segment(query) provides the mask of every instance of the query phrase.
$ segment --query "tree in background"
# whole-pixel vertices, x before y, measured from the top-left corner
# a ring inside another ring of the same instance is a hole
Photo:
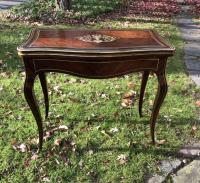
[[[71,8],[71,0],[55,0],[56,8],[59,9],[66,10],[70,10]]]

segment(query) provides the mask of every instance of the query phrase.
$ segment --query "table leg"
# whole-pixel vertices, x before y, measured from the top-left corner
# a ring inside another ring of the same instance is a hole
[[[27,73],[26,78],[24,86],[24,94],[27,102],[33,114],[37,124],[39,133],[39,150],[43,149],[42,148],[43,138],[43,131],[42,120],[38,104],[33,91],[34,81],[36,76],[34,75],[28,75]]]
[[[144,71],[142,76],[142,80],[140,92],[139,105],[139,113],[140,117],[144,116],[142,114],[142,108],[144,95],[147,82],[149,75],[149,71]]]
[[[161,106],[167,93],[167,89],[168,89],[167,83],[165,75],[165,72],[161,73],[158,74],[157,72],[158,84],[159,82],[157,94],[156,97],[156,99],[155,99],[152,113],[150,121],[151,135],[153,145],[154,144],[156,144],[155,133],[155,125],[158,114]]]
[[[46,75],[43,71],[42,73],[39,73],[39,77],[43,92],[44,96],[45,104],[45,111],[46,113],[45,118],[49,117],[48,116],[49,109],[49,105],[48,90],[46,76]]]

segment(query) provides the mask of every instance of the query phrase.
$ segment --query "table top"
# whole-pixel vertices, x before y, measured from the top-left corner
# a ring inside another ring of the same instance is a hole
[[[30,34],[28,39],[20,46],[17,49],[19,54],[23,55],[30,54],[46,54],[50,53],[65,54],[85,54],[89,55],[110,54],[149,54],[147,53],[155,54],[159,54],[172,55],[175,50],[172,46],[167,43],[158,33],[152,30],[77,30],[55,29],[33,29]]]

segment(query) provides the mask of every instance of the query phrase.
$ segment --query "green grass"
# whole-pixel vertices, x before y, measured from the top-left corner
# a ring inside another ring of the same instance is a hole
[[[23,71],[23,64],[17,55],[16,48],[27,36],[31,28],[24,24],[19,24],[4,22],[0,22],[0,58],[3,62],[4,66],[0,71],[0,150],[0,182],[4,183],[11,182],[43,182],[48,179],[52,182],[127,182],[143,182],[146,176],[154,172],[158,171],[157,164],[159,160],[173,158],[177,157],[177,150],[182,144],[199,141],[200,133],[191,134],[192,126],[196,123],[197,119],[194,94],[200,91],[191,81],[185,73],[185,68],[182,60],[183,56],[182,48],[184,42],[180,39],[178,29],[170,22],[159,21],[155,22],[138,23],[132,22],[129,18],[129,22],[122,20],[98,23],[92,26],[73,27],[76,28],[124,28],[128,29],[137,28],[154,28],[172,44],[176,47],[176,53],[174,57],[170,58],[167,67],[167,78],[169,86],[169,90],[157,121],[157,126],[156,130],[158,139],[167,139],[166,143],[160,146],[154,146],[149,143],[150,139],[149,132],[150,132],[149,121],[152,106],[148,104],[154,99],[157,87],[157,81],[153,75],[149,80],[145,100],[144,111],[145,117],[139,118],[137,106],[138,104],[138,95],[140,86],[141,74],[137,73],[128,75],[123,77],[105,80],[94,80],[79,78],[63,74],[56,74],[52,73],[48,74],[48,80],[50,95],[50,118],[44,121],[44,126],[46,131],[60,125],[67,125],[69,129],[67,132],[55,132],[50,139],[44,142],[43,150],[35,161],[30,159],[38,148],[34,142],[38,135],[35,121],[24,98],[23,91],[24,75],[19,71]],[[137,94],[134,105],[129,109],[123,109],[120,104],[124,92],[130,91],[127,84],[134,81]],[[36,95],[44,117],[44,109],[42,92],[38,80],[35,86]],[[28,148],[28,152],[23,153],[13,147],[24,143]],[[117,159],[120,154],[127,156],[127,162],[121,165]],[[55,139],[62,139],[66,141],[64,145],[60,147],[54,145]],[[109,130],[116,127],[119,131],[115,133]],[[66,26],[62,25],[57,27],[71,28],[71,26]],[[101,93],[106,94],[107,98],[101,97]],[[59,91],[54,90],[56,86],[60,86]]]

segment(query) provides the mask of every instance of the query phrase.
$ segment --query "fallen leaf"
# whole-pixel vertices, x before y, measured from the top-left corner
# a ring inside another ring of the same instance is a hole
[[[127,84],[130,89],[133,89],[135,86],[136,85],[132,82],[130,82]]]
[[[61,139],[56,139],[54,142],[55,147],[56,146],[60,146],[62,141]]]
[[[45,133],[44,140],[46,140],[50,138],[56,131],[67,131],[68,129],[69,128],[65,125],[60,125],[62,126],[56,127],[50,130]]]
[[[61,154],[61,158],[63,161],[66,167],[67,166],[71,164],[71,161],[65,156],[67,155]]]
[[[102,126],[98,126],[94,128],[98,129],[97,130]]]
[[[110,137],[110,135],[108,133],[107,134],[105,130],[101,130],[100,132],[104,135]]]
[[[68,130],[68,127],[66,125],[62,125],[58,127],[58,129],[64,131]]]
[[[76,83],[77,81],[77,79],[73,78],[72,78],[67,82],[71,84],[73,83]]]
[[[3,64],[3,60],[0,60],[0,68]]]
[[[122,99],[121,106],[125,108],[127,108],[131,107],[132,103],[133,105],[133,100],[126,98],[128,99]]]
[[[43,180],[45,182],[50,182],[50,179],[48,177],[44,177]]]
[[[116,112],[113,114],[115,118],[118,118],[120,115],[120,113],[118,112]]]
[[[116,128],[111,128],[110,131],[111,132],[115,133],[119,131],[118,128],[114,127]]]
[[[200,107],[200,100],[197,100],[199,101],[195,101],[197,102],[195,103],[197,107]]]
[[[104,99],[109,99],[109,98],[105,93],[101,93],[100,97]]]
[[[153,100],[149,100],[149,105],[152,106],[153,106]]]
[[[125,164],[128,160],[128,156],[124,154],[122,154],[118,156],[117,159],[120,165]]]
[[[36,154],[34,154],[31,158],[31,160],[37,160],[39,156]]]
[[[25,168],[29,167],[30,163],[29,159],[26,159],[24,162],[24,167],[27,167]]]
[[[89,150],[88,154],[89,152],[89,156],[90,155],[94,154],[93,150]]]
[[[105,117],[104,115],[101,115],[96,118],[100,121],[103,121]]]
[[[20,72],[20,75],[23,77],[27,76],[26,75],[25,71],[21,71],[23,72]]]
[[[193,125],[192,127],[191,134],[194,135],[195,135],[198,129],[196,125]]]
[[[19,144],[21,145],[16,146],[18,145],[13,145],[13,149],[18,150],[21,152],[23,152],[23,153],[27,151],[27,146],[24,144]]]
[[[164,139],[160,140],[156,140],[156,144],[161,145],[165,144],[166,142],[166,140]]]
[[[76,103],[80,103],[80,100],[73,97],[68,97],[71,102]]]
[[[130,91],[125,93],[123,97],[124,99],[128,98],[132,98],[135,97],[136,93],[137,92],[132,90]]]
[[[21,145],[17,147],[19,148],[21,152],[26,152],[27,150],[27,148],[25,144],[21,144]]]
[[[119,89],[120,87],[120,85],[115,85],[114,87],[115,89]]]

